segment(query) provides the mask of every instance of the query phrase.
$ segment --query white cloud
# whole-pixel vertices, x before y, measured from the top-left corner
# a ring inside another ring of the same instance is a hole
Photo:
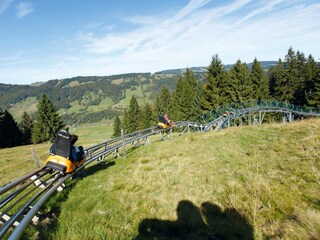
[[[320,17],[317,4],[297,8],[293,5],[289,8],[281,9],[270,15],[265,15],[265,12],[269,12],[284,0],[277,0],[268,2],[264,5],[255,6],[251,12],[247,12],[244,17],[236,13],[253,1],[250,0],[237,0],[228,5],[216,8],[198,9],[210,1],[192,1],[184,8],[171,18],[137,28],[128,32],[116,33],[108,33],[104,38],[97,38],[92,34],[87,40],[86,48],[90,53],[103,55],[107,58],[111,58],[121,66],[128,68],[128,64],[135,64],[140,63],[147,69],[153,70],[170,67],[188,65],[208,63],[211,54],[217,53],[228,61],[234,61],[239,58],[248,61],[256,56],[260,59],[266,55],[259,56],[259,51],[264,52],[264,48],[275,49],[282,48],[282,52],[291,46],[302,42],[304,30],[307,26],[314,35],[319,37],[319,25]],[[273,59],[277,60],[281,53],[273,51]],[[248,23],[254,17],[260,17],[256,20]],[[311,45],[314,40],[309,39]],[[267,57],[271,57],[269,53]]]
[[[212,1],[210,0],[191,0],[187,5],[178,12],[179,13],[175,15],[175,20],[177,20],[181,19],[189,14],[193,12],[199,8],[200,8],[210,2]]]
[[[318,43],[320,38],[320,4],[313,1],[293,0],[295,1],[283,0],[260,1],[246,0],[235,0],[216,7],[216,2],[205,0],[192,0],[185,7],[168,17],[168,12],[154,16],[128,16],[125,20],[138,24],[129,31],[121,31],[112,27],[106,29],[104,24],[94,25],[86,33],[83,29],[78,35],[78,42],[72,41],[73,51],[69,51],[69,55],[51,56],[46,54],[46,63],[34,63],[34,69],[43,68],[44,71],[28,69],[32,63],[27,63],[22,71],[7,70],[7,76],[13,76],[19,72],[24,72],[24,79],[31,79],[36,81],[85,75],[104,75],[134,72],[153,72],[173,68],[197,66],[208,66],[213,54],[218,54],[224,64],[234,63],[239,59],[246,62],[252,62],[256,56],[260,60],[277,60],[283,57],[290,46],[307,54],[313,54],[317,60],[320,54],[320,48]],[[4,79],[6,69],[0,72],[0,79]],[[100,28],[99,33],[95,33],[95,26]],[[36,62],[40,57],[31,58]],[[101,36],[101,27],[105,32]],[[37,75],[32,76],[36,71]]]
[[[16,15],[18,19],[22,18],[26,16],[32,12],[34,11],[34,9],[32,3],[28,2],[21,2],[20,4],[19,2],[19,6],[18,4],[16,11],[17,9]]]
[[[14,0],[2,0],[0,3],[0,16],[6,11]]]

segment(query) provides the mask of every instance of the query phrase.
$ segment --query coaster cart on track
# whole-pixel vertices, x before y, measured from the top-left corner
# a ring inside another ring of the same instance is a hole
[[[45,166],[50,169],[66,174],[74,171],[85,163],[86,159],[82,146],[79,146],[79,148],[75,147],[74,144],[77,140],[79,136],[71,134],[66,130],[59,130],[54,140],[50,150],[51,154],[47,159],[45,163]]]
[[[174,122],[169,119],[167,114],[166,113],[163,117],[160,113],[159,118],[159,120],[157,126],[162,129],[166,129],[174,126]]]

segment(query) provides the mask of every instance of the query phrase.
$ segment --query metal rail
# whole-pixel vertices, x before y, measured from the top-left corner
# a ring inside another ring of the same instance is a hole
[[[16,180],[12,182],[1,188],[0,189],[0,195],[1,195],[12,188],[20,184],[25,181],[25,180],[30,178],[30,177],[39,173],[42,171],[43,171],[44,168],[39,168],[41,169],[37,169]]]

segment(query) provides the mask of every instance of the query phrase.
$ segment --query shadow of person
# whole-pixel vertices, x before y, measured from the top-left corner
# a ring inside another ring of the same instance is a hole
[[[235,209],[227,208],[224,212],[218,205],[207,202],[202,203],[200,208],[196,206],[191,202],[187,200],[183,200],[178,203],[177,210],[177,220],[175,221],[155,219],[144,219],[140,222],[139,229],[139,235],[135,238],[136,240],[157,239],[212,239],[216,240],[221,239],[244,239],[248,240],[253,239],[253,229],[244,216],[240,215]]]
[[[207,232],[212,239],[245,239],[249,240],[254,239],[253,228],[249,222],[246,217],[239,213],[236,209],[232,208],[226,208],[223,210],[217,205],[209,202],[205,202],[201,204],[201,211],[204,218],[207,224]]]

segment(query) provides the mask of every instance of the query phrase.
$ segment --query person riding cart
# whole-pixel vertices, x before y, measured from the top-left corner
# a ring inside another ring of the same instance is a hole
[[[159,118],[158,127],[165,129],[165,128],[172,127],[174,126],[174,122],[169,119],[168,114],[165,114],[164,116],[161,114],[160,113]]]
[[[69,133],[68,130],[59,130],[56,135],[55,139],[53,140],[53,144],[50,149],[50,153],[64,156],[69,159],[73,162],[77,162],[81,161],[84,157],[84,151],[82,146],[78,147],[74,145],[78,139],[78,136],[74,134]]]

